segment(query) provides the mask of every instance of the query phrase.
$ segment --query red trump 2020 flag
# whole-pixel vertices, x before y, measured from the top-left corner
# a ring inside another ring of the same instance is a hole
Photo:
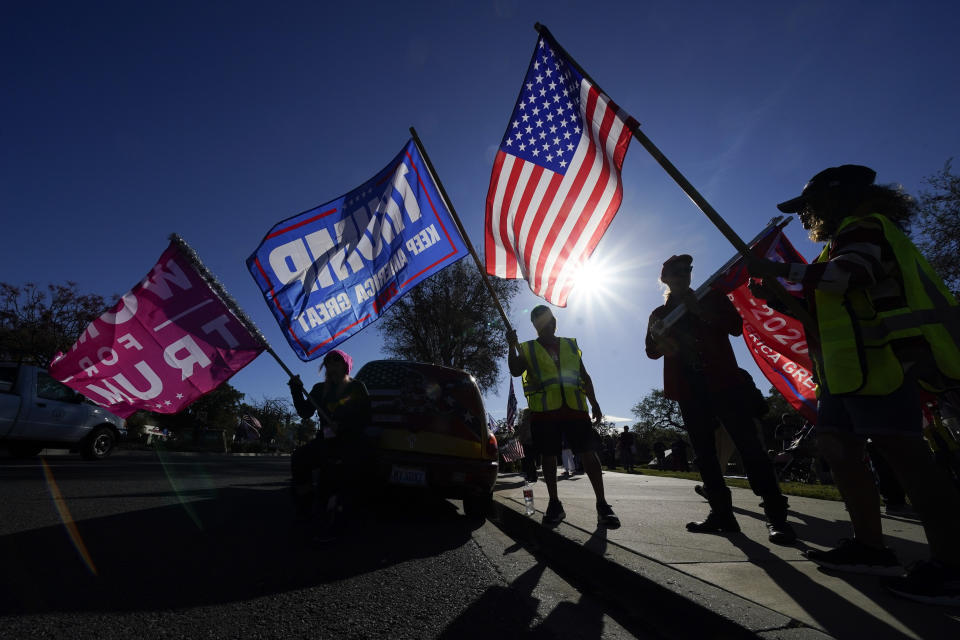
[[[804,327],[799,320],[768,305],[765,301],[756,299],[749,288],[750,281],[744,262],[741,258],[735,262],[710,285],[714,288],[726,294],[743,319],[743,337],[747,347],[765,377],[807,421],[816,422],[817,402],[812,360],[809,354]],[[789,241],[780,226],[772,226],[753,246],[753,253],[777,261],[792,263],[805,261]],[[787,291],[796,295],[802,292],[801,285],[780,280]]]
[[[540,36],[508,127],[497,152],[486,201],[485,236],[486,273],[508,279],[526,278],[533,293],[558,306],[564,306],[578,271],[588,259],[619,208],[622,198],[620,171],[636,122],[588,80],[568,57],[545,28],[541,27]]]
[[[117,304],[88,325],[70,351],[55,358],[49,369],[52,376],[123,419],[140,409],[160,413],[176,413],[232,376],[265,350],[265,343],[246,320],[241,321],[242,313],[182,239],[175,237],[146,277],[123,296]]]

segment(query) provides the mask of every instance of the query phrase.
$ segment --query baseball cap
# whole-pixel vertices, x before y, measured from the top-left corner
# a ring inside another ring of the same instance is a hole
[[[666,274],[678,269],[689,270],[692,266],[693,259],[691,255],[685,254],[678,255],[673,255],[663,263],[661,273],[661,278]]]
[[[873,184],[877,172],[865,166],[849,164],[828,168],[818,173],[810,179],[799,196],[781,203],[776,206],[783,213],[795,213],[800,211],[806,204],[809,197],[835,189],[863,188]]]

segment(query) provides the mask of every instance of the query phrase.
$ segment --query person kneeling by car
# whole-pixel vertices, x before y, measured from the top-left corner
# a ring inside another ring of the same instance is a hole
[[[369,423],[371,415],[369,395],[363,382],[351,378],[352,358],[340,349],[334,349],[327,353],[320,368],[326,368],[325,380],[311,389],[309,398],[305,396],[303,383],[298,376],[292,377],[289,382],[296,411],[302,419],[309,419],[318,414],[320,428],[315,439],[295,450],[291,457],[291,467],[296,515],[298,522],[308,522],[313,515],[315,498],[326,499],[329,524],[333,524],[340,509],[344,475],[349,471],[348,467],[360,464],[362,457],[362,429]],[[313,470],[322,469],[319,488],[313,486]]]

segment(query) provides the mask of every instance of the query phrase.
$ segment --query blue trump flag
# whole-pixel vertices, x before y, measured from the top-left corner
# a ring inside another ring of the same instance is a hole
[[[266,235],[254,253],[247,260],[247,266],[288,341],[301,360],[308,361],[321,356],[379,318],[399,298],[424,279],[465,256],[465,244],[414,141],[410,140],[399,154],[369,181],[339,198],[278,223]]]

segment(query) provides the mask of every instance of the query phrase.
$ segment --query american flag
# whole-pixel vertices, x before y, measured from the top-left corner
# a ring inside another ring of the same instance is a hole
[[[510,380],[510,388],[507,402],[506,415],[506,425],[511,428],[515,427],[515,423],[517,412],[517,401],[514,388],[514,382],[512,378]]]
[[[524,451],[521,443],[516,439],[511,439],[502,446],[500,452],[505,462],[511,462],[524,457]]]
[[[486,270],[489,274],[508,279],[525,278],[535,294],[558,306],[564,307],[577,273],[587,261],[619,208],[622,197],[620,171],[636,122],[579,72],[546,29],[542,30],[512,116],[496,156],[486,202],[485,243]]]

